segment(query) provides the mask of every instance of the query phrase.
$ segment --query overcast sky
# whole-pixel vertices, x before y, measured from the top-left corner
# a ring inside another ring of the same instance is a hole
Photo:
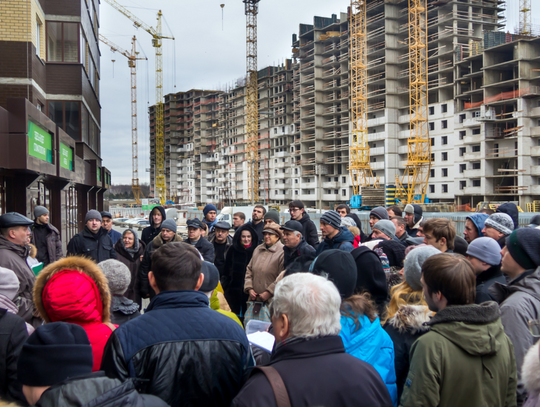
[[[177,40],[164,40],[164,94],[195,89],[219,89],[245,75],[245,22],[244,5],[241,0],[156,0],[152,2],[141,0],[117,0],[148,25],[155,27],[157,10],[145,7],[153,3],[163,11],[163,35],[173,35]],[[124,55],[111,52],[108,46],[100,42],[101,58],[101,69],[100,96],[102,109],[101,128],[103,164],[112,172],[113,184],[131,183],[131,115],[130,72]],[[280,63],[291,56],[291,35],[298,32],[299,23],[313,24],[313,15],[328,17],[334,14],[346,13],[350,0],[262,0],[259,4],[258,29],[258,69]],[[151,36],[141,29],[136,29],[129,20],[104,1],[101,1],[100,33],[124,49],[131,51],[131,37],[136,34],[141,57],[146,54],[148,61],[139,61],[137,70],[138,84],[139,179],[141,183],[149,182],[149,174],[145,170],[149,165],[149,136],[147,107],[155,103],[155,80],[154,49],[151,45]],[[513,32],[519,20],[518,13],[519,0],[507,0],[508,29]],[[533,5],[533,16],[537,6]]]

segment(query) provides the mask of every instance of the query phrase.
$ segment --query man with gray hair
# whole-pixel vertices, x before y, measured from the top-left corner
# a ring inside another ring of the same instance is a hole
[[[315,249],[304,240],[303,233],[303,227],[301,223],[291,219],[279,228],[283,231],[284,253],[284,267],[286,268],[297,258],[301,256],[311,254],[315,255]]]
[[[359,406],[392,406],[391,398],[380,376],[372,366],[346,353],[343,343],[339,335],[341,329],[340,318],[341,297],[334,283],[322,277],[308,273],[297,273],[286,277],[277,284],[271,306],[273,329],[276,342],[270,362],[267,366],[254,368],[251,376],[233,402],[231,406],[277,406],[276,399],[289,399],[290,405]],[[273,387],[280,382],[281,386]]]

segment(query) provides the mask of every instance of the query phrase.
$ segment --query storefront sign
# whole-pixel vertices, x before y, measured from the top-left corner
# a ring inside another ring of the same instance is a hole
[[[35,124],[29,120],[28,125],[29,130],[28,133],[29,140],[28,149],[29,149],[28,153],[29,155],[47,162],[52,163],[52,135]]]
[[[97,178],[98,182],[101,182],[101,167],[97,167]]]
[[[73,171],[73,149],[70,147],[62,143],[60,143],[60,166],[71,171]]]

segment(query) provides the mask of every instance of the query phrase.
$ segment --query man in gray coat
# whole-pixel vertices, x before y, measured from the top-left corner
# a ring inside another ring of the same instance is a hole
[[[502,272],[508,276],[510,280],[507,286],[498,282],[493,284],[489,290],[493,298],[500,304],[501,318],[506,333],[512,342],[514,347],[518,372],[518,384],[517,395],[518,405],[522,404],[526,397],[526,393],[521,377],[523,360],[528,350],[534,343],[534,339],[529,329],[529,320],[537,319],[540,314],[540,249],[540,230],[527,228],[514,230],[507,239],[506,245],[502,250]]]

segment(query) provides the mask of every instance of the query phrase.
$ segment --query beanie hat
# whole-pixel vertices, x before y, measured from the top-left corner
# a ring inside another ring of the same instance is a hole
[[[167,219],[162,222],[161,226],[162,230],[164,228],[169,230],[175,233],[177,232],[177,226],[176,222],[172,219]]]
[[[352,218],[348,217],[342,217],[340,226],[351,227],[357,227],[356,223]]]
[[[347,298],[353,295],[356,286],[357,274],[356,264],[352,255],[348,252],[336,249],[331,249],[323,252],[314,260],[310,267],[310,272],[319,275],[326,275],[330,281],[334,283],[338,290],[342,299]]]
[[[97,264],[101,269],[107,278],[109,285],[110,292],[114,295],[123,295],[127,290],[130,284],[131,280],[131,273],[129,269],[125,264],[118,260],[114,259],[108,259]]]
[[[45,207],[39,205],[34,208],[34,217],[37,218],[45,214],[49,214],[49,210]]]
[[[283,233],[281,229],[280,228],[279,224],[267,224],[269,225],[265,225],[262,233],[270,233],[276,235],[281,239],[283,238]]]
[[[540,225],[540,215],[536,215],[531,219],[529,227],[536,227]]]
[[[496,230],[505,235],[510,235],[514,229],[514,223],[510,215],[500,212],[502,213],[493,213],[485,220],[484,225],[487,227],[491,227]]]
[[[501,262],[501,250],[499,244],[494,239],[487,237],[479,237],[471,242],[468,247],[466,254],[486,263],[493,266],[499,265]],[[513,221],[512,226],[513,228]]]
[[[506,240],[506,247],[513,259],[522,267],[527,270],[536,268],[536,267],[540,266],[540,252],[538,249],[540,246],[540,230],[529,228],[522,228],[517,230],[514,230]]]
[[[373,229],[377,229],[383,233],[391,239],[395,237],[396,228],[393,222],[392,221],[383,219],[384,220],[379,220],[373,227]]]
[[[85,223],[86,223],[90,220],[96,219],[100,221],[100,222],[102,221],[102,217],[100,213],[96,210],[93,209],[88,211],[85,217]]]
[[[16,296],[19,289],[20,283],[18,278],[15,273],[11,270],[6,268],[0,267],[0,294],[6,296],[9,300],[13,300]]]
[[[86,375],[92,373],[93,361],[92,348],[85,330],[80,325],[62,322],[54,322],[39,326],[23,345],[17,362],[17,377],[19,382],[24,385],[37,387],[54,385],[70,378]]]
[[[468,243],[463,237],[456,235],[455,239],[454,240],[454,250],[453,248],[454,253],[461,254],[461,255],[466,256],[466,252],[468,247]]]
[[[271,209],[265,214],[264,219],[264,220],[269,219],[273,221],[277,224],[279,225],[280,221],[279,213],[278,211],[274,209]]]
[[[208,204],[204,207],[203,211],[203,215],[205,216],[211,211],[215,211],[217,214],[217,207],[212,204]]]
[[[386,256],[389,263],[389,267],[397,267],[401,268],[403,266],[403,262],[405,258],[405,246],[400,242],[396,240],[382,240],[377,244],[376,248],[381,249]]]
[[[413,214],[415,223],[418,223],[422,217],[423,211],[421,206],[417,204],[407,204],[404,209],[404,212],[409,214]]]
[[[429,246],[425,246],[417,247],[410,252],[405,259],[404,264],[404,274],[405,280],[412,289],[416,291],[422,291],[422,284],[420,283],[422,266],[426,259],[434,255],[442,253],[433,246]]]
[[[414,214],[414,208],[412,204],[407,204],[404,209],[403,212],[410,214]]]
[[[206,261],[202,261],[201,272],[204,276],[203,283],[199,289],[199,291],[204,292],[210,292],[216,289],[218,285],[219,281],[219,272],[216,266],[211,263]]]
[[[370,212],[369,216],[373,216],[379,219],[383,219],[388,220],[389,218],[388,212],[387,212],[386,208],[385,208],[381,206],[375,208]]]
[[[341,217],[339,213],[336,211],[332,210],[326,212],[321,216],[320,221],[324,222],[329,225],[338,230],[341,224]]]

